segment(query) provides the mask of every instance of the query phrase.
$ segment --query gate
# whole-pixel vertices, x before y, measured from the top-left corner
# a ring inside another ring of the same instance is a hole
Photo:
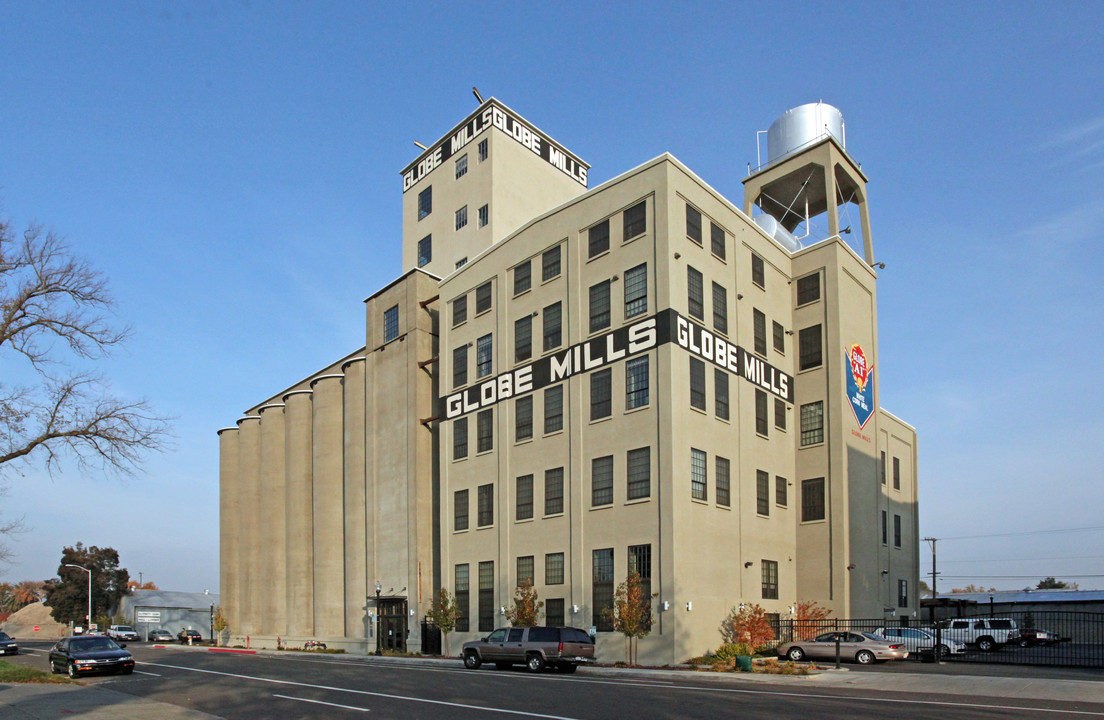
[[[421,639],[422,643],[421,654],[426,655],[439,656],[442,651],[442,636],[441,632],[429,618],[426,617],[421,620]]]

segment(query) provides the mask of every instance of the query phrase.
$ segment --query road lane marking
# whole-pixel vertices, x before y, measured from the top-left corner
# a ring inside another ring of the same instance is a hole
[[[159,674],[147,672],[135,669],[137,670],[133,671],[139,674],[147,675],[155,677],[161,677],[161,675]]]
[[[355,706],[346,705],[290,696],[274,694],[274,697],[322,705],[344,709],[353,710],[364,712],[370,712],[369,708],[363,708]]]

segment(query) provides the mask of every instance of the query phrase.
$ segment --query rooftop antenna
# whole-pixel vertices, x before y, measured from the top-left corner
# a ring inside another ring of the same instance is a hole
[[[474,95],[480,104],[483,104],[484,100],[477,88],[478,87],[473,86],[472,91]]]

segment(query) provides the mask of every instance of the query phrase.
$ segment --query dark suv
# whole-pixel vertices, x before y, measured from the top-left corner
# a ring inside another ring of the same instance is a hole
[[[547,666],[564,673],[573,673],[580,664],[593,663],[595,654],[594,641],[584,630],[568,627],[512,627],[496,629],[484,639],[465,643],[461,652],[466,668],[477,669],[485,662],[494,663],[500,670],[516,664],[524,664],[530,672],[539,672]]]

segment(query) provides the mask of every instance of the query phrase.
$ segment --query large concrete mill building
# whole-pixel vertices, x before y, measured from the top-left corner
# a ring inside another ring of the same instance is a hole
[[[588,191],[586,163],[497,100],[489,99],[403,170],[403,275],[367,299],[365,346],[247,410],[234,427],[221,430],[221,594],[233,635],[261,645],[315,638],[360,649],[419,647],[419,621],[442,585],[458,597],[463,613],[451,646],[506,623],[502,613],[519,581],[531,579],[545,605],[545,622],[597,629],[600,655],[620,659],[622,644],[601,613],[628,572],[640,572],[656,595],[654,630],[640,644],[641,661],[672,664],[719,645],[718,625],[730,608],[753,601],[783,620],[798,601],[816,601],[840,617],[887,618],[915,613],[918,572],[916,433],[879,406],[876,268],[866,197],[866,177],[845,149],[842,116],[827,104],[804,105],[781,116],[768,133],[768,162],[746,178],[743,204],[733,204],[667,153]]]

